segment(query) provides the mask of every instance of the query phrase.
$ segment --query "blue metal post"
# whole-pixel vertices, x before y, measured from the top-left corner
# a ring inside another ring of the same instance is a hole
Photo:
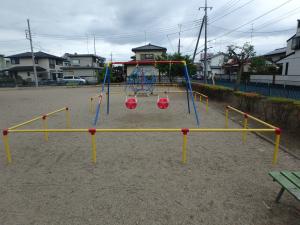
[[[112,70],[112,65],[110,65],[110,69],[108,73],[108,80],[107,95],[107,116],[109,113],[109,105],[110,101],[109,103],[110,97],[110,85]]]
[[[99,96],[99,101],[97,106],[96,113],[94,119],[93,124],[95,127],[100,116],[100,98]],[[107,76],[109,73],[109,65],[107,65],[106,68],[104,79],[102,85],[101,91],[100,94],[103,94],[104,92],[105,85],[107,77]]]
[[[199,124],[199,119],[197,109],[195,105],[192,89],[189,75],[186,63],[184,60],[184,73],[186,81],[187,87],[189,90],[190,97],[192,101],[194,109],[195,116],[197,125],[199,128],[200,122]]]

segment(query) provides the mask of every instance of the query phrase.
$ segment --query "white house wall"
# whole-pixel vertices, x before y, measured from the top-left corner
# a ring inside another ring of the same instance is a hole
[[[97,82],[97,78],[96,73],[94,69],[64,69],[63,73],[65,77],[66,76],[79,76],[83,78],[89,82],[95,83]]]
[[[141,60],[141,55],[144,54],[153,54],[154,56],[154,58],[158,56],[161,56],[162,54],[162,52],[160,51],[145,51],[141,52],[136,52],[135,56],[136,54],[136,60]]]
[[[289,85],[300,86],[300,76],[290,76],[276,75],[275,78],[275,84]],[[263,83],[272,84],[273,80],[273,75],[251,75],[250,78],[250,82],[259,83]]]

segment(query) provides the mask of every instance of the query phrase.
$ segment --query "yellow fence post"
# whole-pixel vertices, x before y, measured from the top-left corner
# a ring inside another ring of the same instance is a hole
[[[93,97],[91,97],[90,100],[90,113],[93,113],[94,109],[93,111]]]
[[[66,112],[66,126],[67,128],[71,128],[71,124],[70,115],[69,108],[67,107],[65,108]]]
[[[183,139],[182,154],[182,163],[185,164],[186,164],[187,154],[187,134],[189,131],[189,129],[187,128],[182,128]]]
[[[48,128],[48,126],[47,115],[43,115],[42,119],[43,121],[43,127],[46,131]],[[45,141],[48,141],[48,132],[44,132],[44,135]]]
[[[96,150],[96,140],[95,136],[96,130],[95,128],[91,128],[88,130],[91,135],[92,145],[92,159],[93,163],[96,163],[96,153],[97,155]]]
[[[248,114],[245,113],[244,116],[243,128],[246,129],[248,128]],[[246,141],[247,133],[247,131],[243,131],[243,143],[247,142]]]
[[[208,112],[208,97],[206,97],[206,112]]]
[[[275,144],[274,148],[273,159],[272,163],[274,166],[277,162],[278,154],[279,150],[280,138],[281,134],[281,130],[280,128],[276,128],[275,131]]]
[[[11,163],[11,156],[9,144],[8,133],[9,132],[8,129],[4,129],[3,132],[3,141],[6,154],[8,164],[9,163]]]
[[[200,94],[200,103],[202,103],[202,96]]]
[[[225,128],[228,128],[228,123],[229,109],[227,105],[225,108]]]
[[[197,95],[195,91],[194,94],[194,101],[197,101]]]

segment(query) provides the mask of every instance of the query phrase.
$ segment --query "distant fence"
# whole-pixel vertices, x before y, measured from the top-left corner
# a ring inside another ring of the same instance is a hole
[[[254,82],[244,82],[239,85],[238,89],[239,91],[248,92],[253,92],[258,93],[265,96],[280,97],[296,99],[300,99],[300,86],[293,85],[277,84],[268,83]],[[223,80],[215,80],[215,84],[231,88],[233,89],[235,85],[235,81]],[[208,80],[208,84],[212,84],[212,80]],[[199,82],[203,83],[205,81],[201,80],[197,82]]]

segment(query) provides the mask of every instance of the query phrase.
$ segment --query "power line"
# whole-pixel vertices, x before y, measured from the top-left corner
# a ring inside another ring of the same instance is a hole
[[[231,14],[244,7],[254,1],[256,0],[251,0],[247,2],[240,6],[225,14],[216,18],[217,19],[211,19],[213,20],[209,23],[211,24]]]
[[[285,5],[292,1],[293,0],[289,0],[287,1],[286,1],[278,6],[275,7],[259,16],[239,26],[221,35],[220,35],[213,39],[214,40],[216,40],[220,38],[220,37],[227,36],[227,35],[232,33],[249,24],[250,24],[255,21],[269,14]]]

